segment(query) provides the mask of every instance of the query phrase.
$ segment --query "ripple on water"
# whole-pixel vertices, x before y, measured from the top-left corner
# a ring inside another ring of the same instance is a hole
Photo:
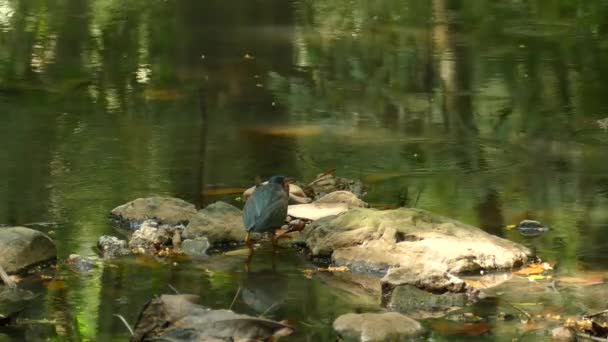
[[[479,139],[460,141],[445,139],[423,139],[419,138],[383,137],[382,143],[370,144],[353,144],[352,140],[337,145],[330,151],[311,151],[309,157],[315,165],[337,165],[342,169],[347,169],[364,177],[367,182],[374,182],[407,176],[421,176],[457,172],[475,173],[486,172],[495,172],[514,167],[522,163],[524,159],[516,157],[523,151],[520,146],[484,139]]]
[[[590,128],[586,129],[577,130],[574,134],[574,141],[587,145],[592,146],[608,146],[608,129],[598,128]]]

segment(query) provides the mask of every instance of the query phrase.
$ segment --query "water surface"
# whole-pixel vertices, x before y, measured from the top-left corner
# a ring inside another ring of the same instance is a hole
[[[567,1],[486,2],[441,0],[427,1],[244,1],[136,0],[127,2],[100,0],[0,0],[0,223],[15,225],[36,222],[57,222],[53,229],[61,260],[71,254],[94,255],[93,247],[100,234],[118,234],[107,221],[108,210],[136,197],[163,195],[179,197],[201,206],[219,199],[237,204],[233,195],[205,196],[207,188],[250,186],[256,175],[284,174],[305,181],[334,166],[340,176],[362,179],[371,187],[366,200],[378,207],[417,206],[476,225],[488,232],[527,244],[547,260],[559,264],[558,274],[605,270],[608,247],[608,132],[602,122],[608,115],[608,55],[607,2]],[[375,303],[351,301],[344,290],[335,291],[318,279],[308,280],[300,270],[311,266],[302,254],[284,251],[275,270],[253,276],[245,274],[239,257],[217,256],[208,261],[168,263],[138,258],[104,264],[85,277],[60,269],[65,284],[37,288],[42,294],[28,318],[57,320],[63,323],[0,331],[0,338],[66,340],[126,340],[127,332],[111,314],[120,313],[133,323],[142,304],[171,284],[184,292],[199,293],[205,306],[225,308],[247,276],[254,283],[285,287],[283,301],[268,317],[298,321],[298,340],[332,340],[331,323],[341,312],[380,310]],[[551,227],[551,232],[529,240],[504,227],[526,218],[537,219]],[[249,305],[238,300],[235,309],[253,314],[273,299]],[[480,340],[512,339],[512,332],[498,330],[495,334],[481,334]],[[263,269],[268,268],[271,257],[262,253],[258,260]]]

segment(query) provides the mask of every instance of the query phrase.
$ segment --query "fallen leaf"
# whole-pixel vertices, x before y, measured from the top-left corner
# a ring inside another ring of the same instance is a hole
[[[511,230],[515,228],[517,226],[513,224],[509,224],[511,225],[507,225],[506,228],[507,230]]]
[[[453,322],[450,322],[443,320],[431,322],[431,328],[445,335],[455,335],[453,334],[472,336],[478,336],[491,330],[491,328],[489,324],[483,322],[479,323],[466,323],[462,324]]]
[[[532,275],[527,278],[527,279],[532,282],[539,280],[542,280],[548,277],[541,275]]]
[[[345,272],[350,271],[349,267],[345,266],[341,266],[335,267],[331,266],[325,269],[321,268],[318,270],[322,271],[337,272]]]
[[[530,276],[528,275],[542,274],[545,270],[545,266],[544,268],[543,264],[538,263],[536,264],[532,264],[525,268],[517,271],[513,272],[513,274],[518,275],[523,275]]]

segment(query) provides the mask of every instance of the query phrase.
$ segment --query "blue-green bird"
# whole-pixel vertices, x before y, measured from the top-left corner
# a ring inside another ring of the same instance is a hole
[[[251,245],[250,234],[252,232],[262,233],[265,232],[273,232],[285,224],[287,213],[289,198],[289,185],[284,176],[274,176],[269,179],[268,183],[258,186],[247,201],[243,210],[243,219],[244,227],[247,233],[245,243],[249,246]]]

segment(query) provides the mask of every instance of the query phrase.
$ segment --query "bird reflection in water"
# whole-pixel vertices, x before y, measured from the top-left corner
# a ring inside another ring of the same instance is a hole
[[[246,305],[257,313],[263,316],[277,310],[280,306],[286,302],[288,295],[287,277],[277,272],[273,269],[267,269],[255,272],[247,272],[243,274],[241,285],[241,299]],[[271,253],[273,258],[275,253]]]

